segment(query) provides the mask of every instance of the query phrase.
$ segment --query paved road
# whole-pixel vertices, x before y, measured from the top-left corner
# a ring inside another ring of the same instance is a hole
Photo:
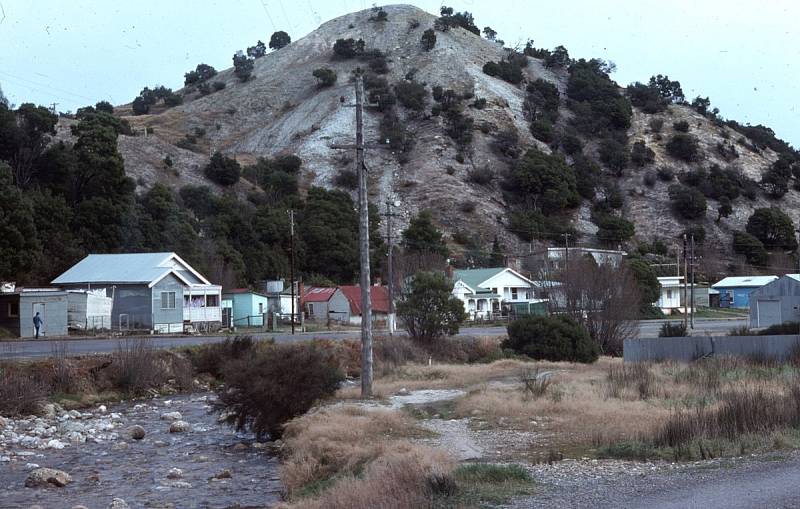
[[[52,354],[56,341],[39,340],[0,342],[0,359],[47,357]],[[69,339],[67,345],[69,354],[75,355],[113,352],[118,348],[119,340],[115,338],[90,338],[88,339]],[[293,335],[285,333],[260,333],[251,335],[257,339],[273,338],[278,342],[302,341],[317,337],[336,340],[349,339],[357,339],[361,336],[359,330],[349,331],[302,333]],[[231,336],[186,336],[174,337],[152,336],[153,347],[167,348],[220,342]],[[731,328],[747,324],[745,319],[697,319],[694,335],[711,333],[717,335],[726,334]],[[506,327],[466,327],[461,329],[459,336],[501,336],[506,334]],[[663,320],[640,322],[640,337],[657,337]]]

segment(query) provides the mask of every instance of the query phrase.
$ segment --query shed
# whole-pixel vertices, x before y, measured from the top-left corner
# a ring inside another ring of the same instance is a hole
[[[86,330],[107,329],[111,329],[111,323],[113,300],[109,297],[105,296],[105,292],[75,291],[69,291],[67,296],[68,306],[68,327],[74,329]]]
[[[751,292],[779,278],[773,274],[766,276],[743,276],[727,277],[711,286],[720,293],[720,307],[743,308],[748,308],[750,304],[749,300]]]
[[[264,325],[264,316],[269,310],[269,301],[268,296],[258,292],[253,291],[247,288],[238,288],[223,292],[223,300],[231,300],[232,322],[234,327],[260,327]]]
[[[789,321],[800,321],[800,274],[788,274],[753,291],[750,295],[750,312],[749,316],[751,328],[763,328]]]

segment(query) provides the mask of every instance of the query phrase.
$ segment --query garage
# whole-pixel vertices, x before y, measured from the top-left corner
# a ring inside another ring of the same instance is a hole
[[[774,324],[778,324],[782,323],[781,314],[781,306],[779,300],[758,299],[756,302],[756,314],[757,322],[755,325],[756,328],[767,327]]]
[[[800,283],[798,274],[788,274],[751,292],[749,296],[750,304],[750,327],[761,329],[775,325],[779,325],[786,322],[800,321]]]

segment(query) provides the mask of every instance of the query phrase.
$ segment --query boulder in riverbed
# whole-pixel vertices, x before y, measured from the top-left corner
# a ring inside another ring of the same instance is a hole
[[[50,468],[39,468],[30,472],[25,482],[25,487],[47,487],[52,486],[59,487],[63,487],[72,482],[71,476],[67,473],[63,471]]]
[[[130,507],[123,499],[119,498],[113,498],[111,503],[109,504],[107,509],[130,509]]]
[[[169,479],[180,479],[183,477],[183,473],[181,469],[177,468],[171,468],[168,472],[166,477]]]
[[[139,425],[134,425],[128,428],[128,432],[132,439],[139,440],[143,439],[145,436],[145,431],[143,427]]]
[[[169,432],[172,433],[187,432],[191,431],[191,426],[187,421],[177,420],[172,422],[169,428]]]
[[[181,420],[182,416],[180,412],[175,411],[173,412],[168,412],[161,414],[161,420],[176,421]]]

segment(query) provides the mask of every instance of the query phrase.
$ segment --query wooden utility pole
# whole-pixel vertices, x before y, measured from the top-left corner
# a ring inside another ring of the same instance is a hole
[[[687,254],[687,237],[685,233],[683,236],[683,254],[684,276],[683,287],[684,319],[684,328],[688,328],[688,311],[687,307],[688,303],[687,287],[688,279]]]
[[[397,216],[391,210],[392,204],[391,200],[387,198],[386,205],[386,211],[385,215],[387,219],[387,242],[388,248],[387,261],[388,265],[387,269],[389,306],[387,323],[389,336],[391,337],[396,329],[396,321],[394,299],[393,259],[392,217]]]
[[[361,383],[361,398],[368,398],[372,396],[373,371],[372,332],[372,320],[370,290],[371,281],[370,274],[369,219],[368,202],[368,180],[364,158],[363,121],[363,75],[359,72],[356,76],[355,84],[356,104],[356,170],[358,175],[359,193],[359,231],[360,265],[361,307],[362,314],[361,322],[362,356]]]
[[[569,255],[568,251],[569,247],[569,243],[568,245],[570,233],[564,233],[563,236],[564,236],[565,244],[565,261],[564,265],[565,273],[568,269]]]
[[[294,210],[289,210],[290,222],[290,269],[291,301],[291,333],[295,335],[295,294],[294,271],[295,258],[294,239]]]
[[[691,235],[690,242],[690,301],[690,328],[693,329],[694,327],[695,299],[695,294],[694,290],[695,286],[695,241],[693,235]]]

